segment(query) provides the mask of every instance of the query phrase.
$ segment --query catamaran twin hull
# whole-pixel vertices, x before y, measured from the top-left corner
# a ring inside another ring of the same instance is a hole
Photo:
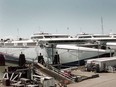
[[[84,65],[85,64],[85,60],[95,58],[108,57],[113,56],[114,52],[113,50],[109,49],[100,49],[92,48],[84,47],[80,47],[73,45],[58,45],[57,48],[58,48],[58,52],[60,56],[60,60],[62,61],[63,65],[70,66],[71,66],[75,65],[73,66],[78,65]]]
[[[101,49],[90,48],[84,47],[80,47],[72,45],[57,45],[56,48],[49,48],[37,46],[35,47],[27,47],[19,48],[21,47],[17,48],[19,47],[15,48],[17,47],[8,48],[2,47],[1,46],[0,51],[5,57],[6,61],[14,62],[18,62],[18,59],[21,52],[24,54],[25,54],[26,59],[27,61],[31,61],[32,63],[33,59],[36,63],[37,61],[37,56],[39,56],[40,52],[43,56],[45,61],[46,62],[50,64],[52,64],[53,59],[55,54],[55,52],[59,52],[58,53],[60,57],[60,63],[63,65],[69,66],[72,65],[70,66],[74,65],[72,66],[82,65],[84,64],[84,60],[93,58],[102,57],[108,57],[113,55],[114,51],[113,51],[109,49],[105,50]]]

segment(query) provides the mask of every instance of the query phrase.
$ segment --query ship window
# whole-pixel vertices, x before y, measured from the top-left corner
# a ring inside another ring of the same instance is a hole
[[[27,46],[36,46],[36,43],[27,43]]]
[[[13,46],[15,44],[11,43],[5,43],[5,46]]]
[[[100,36],[92,36],[95,38],[109,38],[111,36],[102,36],[98,35]]]
[[[112,36],[115,38],[116,38],[116,36]]]
[[[79,36],[79,38],[93,38],[90,36]]]
[[[17,46],[23,46],[23,43],[17,43]]]
[[[53,36],[43,36],[46,38],[53,38]]]
[[[46,38],[68,38],[68,36],[43,36]]]
[[[35,37],[31,37],[31,39],[42,39],[44,37],[42,36],[33,36]]]

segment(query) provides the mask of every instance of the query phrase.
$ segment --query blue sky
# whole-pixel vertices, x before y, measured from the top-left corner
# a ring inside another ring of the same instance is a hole
[[[101,15],[103,19],[104,33],[116,33],[116,0],[0,0],[0,37],[2,38],[8,36],[18,37],[16,36],[25,37],[29,37],[34,33],[39,32],[58,33],[75,35],[78,33],[82,32],[89,33],[102,33],[101,26]]]

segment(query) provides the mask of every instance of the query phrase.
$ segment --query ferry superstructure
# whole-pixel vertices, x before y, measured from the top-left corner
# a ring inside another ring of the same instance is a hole
[[[60,60],[61,64],[73,65],[74,64],[83,64],[83,60],[93,58],[105,56],[110,56],[115,52],[109,49],[102,49],[83,47],[78,46],[77,43],[86,42],[86,40],[76,38],[72,38],[68,36],[70,35],[63,35],[65,36],[59,34],[55,35],[43,33],[44,34],[40,33],[42,34],[35,34],[35,36],[32,36],[31,39],[26,40],[10,41],[2,42],[1,40],[0,47],[0,52],[5,56],[6,60],[11,61],[18,61],[19,54],[22,52],[24,55],[25,53],[26,60],[30,61],[35,60],[35,62],[37,62],[36,57],[41,53],[43,55],[45,62],[47,62],[51,64],[53,60],[53,56],[55,55],[55,52],[59,52],[58,53],[60,57]],[[40,36],[44,36],[44,35],[48,37],[49,38],[42,37],[44,38],[38,37]]]
[[[79,34],[75,37],[77,38],[88,39],[90,40],[99,42],[99,44],[105,44],[106,46],[111,48],[112,49],[116,50],[116,34]],[[96,44],[98,44],[97,42]]]

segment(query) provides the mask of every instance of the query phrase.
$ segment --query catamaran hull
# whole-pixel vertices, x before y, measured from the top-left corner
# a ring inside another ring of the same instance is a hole
[[[19,55],[22,53],[25,55],[26,61],[31,62],[34,60],[34,62],[37,62],[38,58],[37,60],[37,55],[38,57],[41,52],[43,56],[44,54],[44,58],[47,59],[47,54],[45,50],[45,48],[35,47],[34,47],[26,48],[28,47],[18,48],[13,47],[15,48],[11,47],[13,48],[7,48],[3,47],[3,49],[1,46],[0,51],[0,53],[4,55],[5,56],[5,60],[9,62],[17,63],[19,60]]]
[[[39,47],[23,48],[0,48],[0,52],[5,56],[6,61],[14,62],[18,62],[19,60],[19,56],[21,52],[26,55],[25,56],[25,57],[27,61],[32,62],[34,59],[34,62],[37,62],[37,57],[39,54],[40,52],[43,56],[45,61],[46,62],[50,64],[52,64],[55,53],[55,52],[59,52],[58,53],[60,57],[60,63],[63,65],[71,66],[74,65],[82,65],[84,64],[84,60],[92,58],[108,56],[108,57],[112,55],[115,52],[110,51],[97,49],[84,47],[70,46],[65,47],[66,45],[65,46],[61,45],[59,47],[58,45],[55,49],[49,48],[44,48],[44,47],[42,48],[38,46]]]
[[[69,45],[65,46],[67,45],[59,45],[58,47],[57,45],[57,50],[60,56],[60,61],[62,65],[69,65],[67,66],[74,65],[84,65],[85,63],[84,59],[85,60],[88,59],[97,58],[104,57],[108,57],[113,56],[114,52],[113,50],[107,49],[106,50],[100,49],[91,48],[83,47],[74,46],[72,45],[73,46]]]

